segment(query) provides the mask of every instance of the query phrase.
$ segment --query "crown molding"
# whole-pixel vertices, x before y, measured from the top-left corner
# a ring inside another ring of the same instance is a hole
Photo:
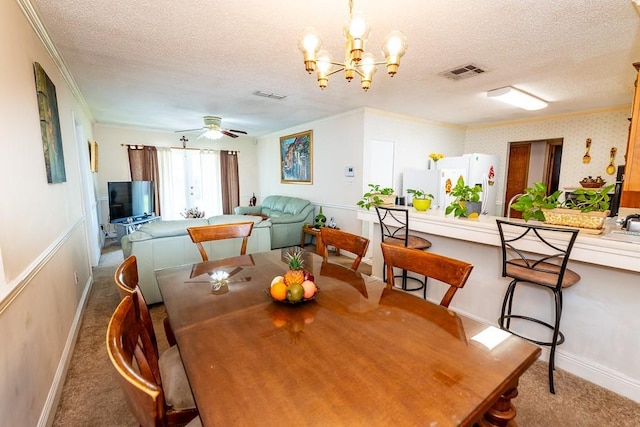
[[[43,24],[29,0],[16,0],[34,31],[53,60],[63,77],[74,97],[91,123],[95,122],[93,115],[74,78],[67,67],[65,62],[49,36]]]

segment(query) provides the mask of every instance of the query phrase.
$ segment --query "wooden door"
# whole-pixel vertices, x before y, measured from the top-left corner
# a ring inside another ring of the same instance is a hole
[[[527,186],[529,170],[529,163],[531,148],[531,143],[511,143],[509,150],[509,157],[507,170],[506,189],[504,211],[504,216],[508,216],[508,209],[509,201],[518,194],[523,192]],[[522,218],[521,212],[512,210],[510,217],[515,218]]]

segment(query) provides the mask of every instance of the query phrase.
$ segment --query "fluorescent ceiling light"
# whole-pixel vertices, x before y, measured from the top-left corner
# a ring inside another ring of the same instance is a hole
[[[538,110],[547,107],[548,103],[534,96],[519,90],[512,87],[502,87],[504,88],[495,89],[487,92],[487,96],[490,98],[494,98],[498,100],[515,106],[527,110]]]

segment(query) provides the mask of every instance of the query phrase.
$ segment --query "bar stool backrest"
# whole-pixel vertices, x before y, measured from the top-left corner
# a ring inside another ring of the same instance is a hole
[[[502,277],[509,277],[553,288],[561,289],[570,255],[579,231],[578,229],[561,228],[523,223],[508,222],[503,220],[496,220],[501,240],[502,262]]]
[[[408,230],[409,220],[408,213],[408,209],[389,207],[380,207],[376,206],[375,208],[378,216],[381,229],[381,241],[385,241],[387,239],[396,239],[404,242],[403,246],[407,247],[409,235]]]

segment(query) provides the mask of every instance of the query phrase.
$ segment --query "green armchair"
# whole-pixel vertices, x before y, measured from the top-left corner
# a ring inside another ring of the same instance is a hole
[[[314,205],[310,201],[294,197],[273,195],[265,198],[261,205],[255,206],[239,206],[234,209],[235,214],[242,215],[259,215],[270,218],[271,224],[271,249],[300,245],[301,231],[304,223],[313,223],[314,213]]]

